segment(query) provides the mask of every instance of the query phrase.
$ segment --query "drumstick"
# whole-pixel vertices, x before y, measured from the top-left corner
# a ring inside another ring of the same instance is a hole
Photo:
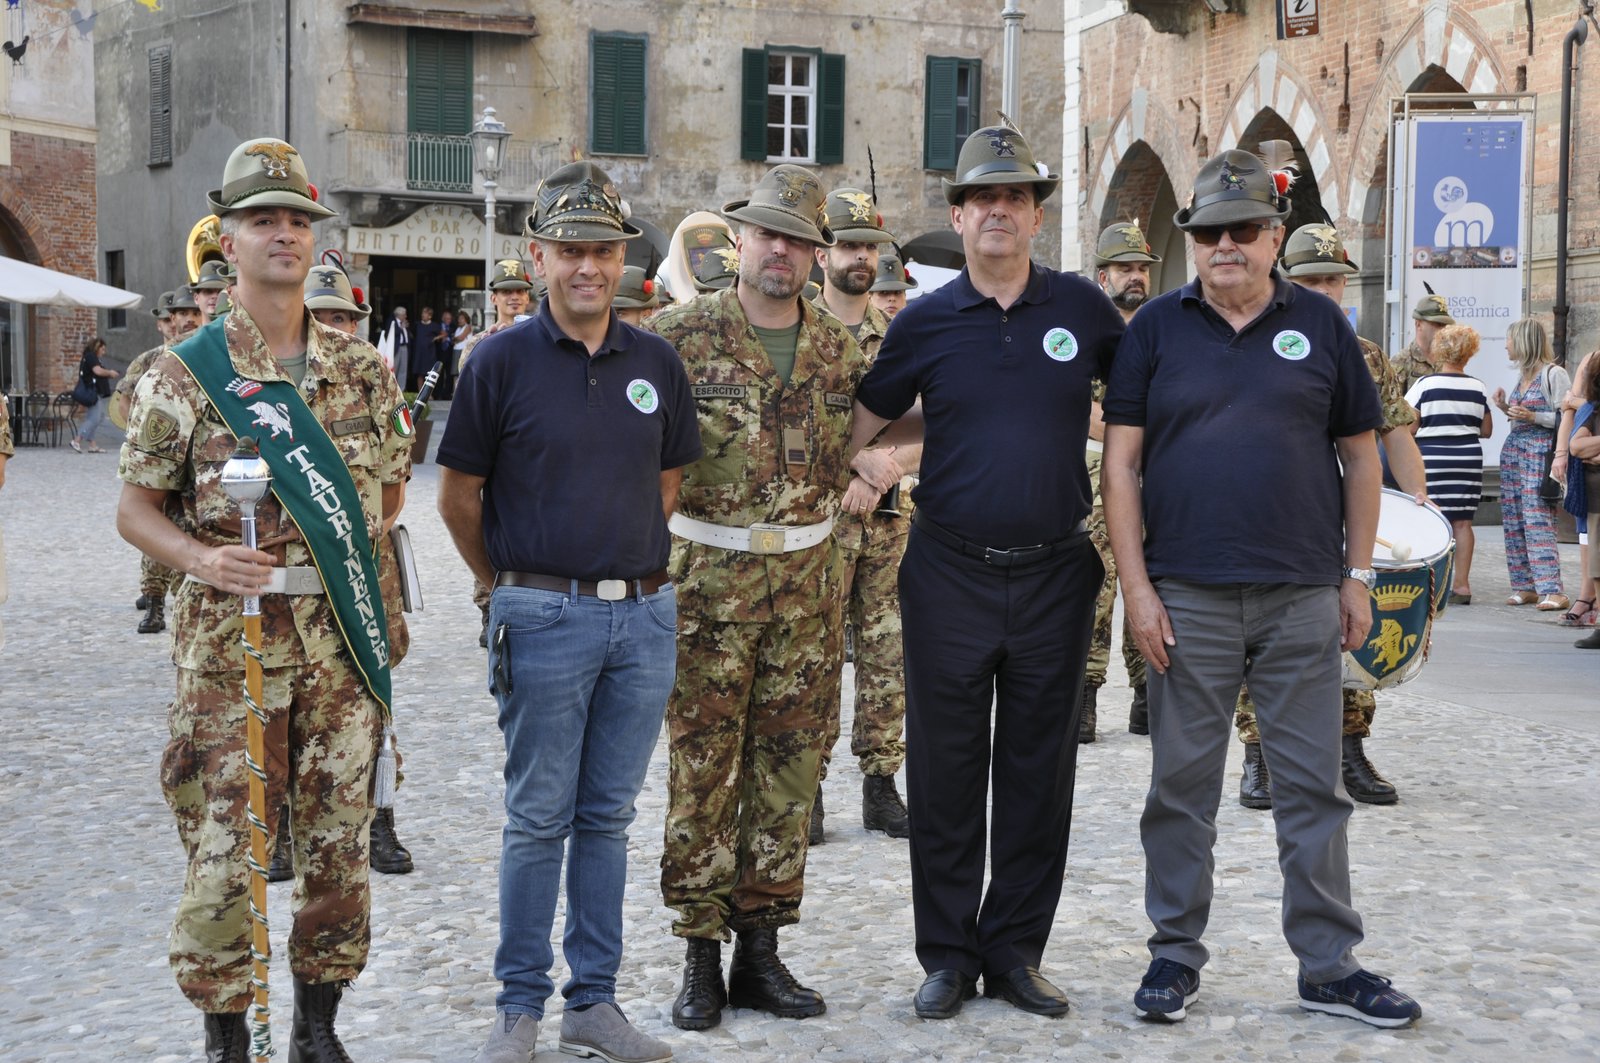
[[[1393,558],[1398,561],[1405,561],[1411,556],[1411,549],[1409,545],[1404,543],[1394,543],[1381,537],[1374,536],[1377,545],[1387,547],[1390,551]]]

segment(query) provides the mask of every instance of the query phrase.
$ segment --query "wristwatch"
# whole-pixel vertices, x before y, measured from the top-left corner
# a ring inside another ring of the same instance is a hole
[[[1370,568],[1360,568],[1346,567],[1341,571],[1344,578],[1359,581],[1369,590],[1375,587],[1377,576],[1376,571]]]

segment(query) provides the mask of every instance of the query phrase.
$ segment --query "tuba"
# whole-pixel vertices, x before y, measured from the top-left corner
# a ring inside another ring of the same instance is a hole
[[[187,238],[185,252],[189,283],[194,284],[199,280],[201,268],[206,261],[213,260],[224,261],[224,256],[220,247],[220,220],[215,214],[208,214],[195,223]]]

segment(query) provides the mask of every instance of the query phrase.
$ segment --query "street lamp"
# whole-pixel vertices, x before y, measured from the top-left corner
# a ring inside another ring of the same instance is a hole
[[[493,277],[495,245],[495,194],[503,163],[505,146],[512,134],[497,117],[494,107],[485,107],[481,116],[470,134],[476,172],[483,177],[485,195],[484,270],[485,298],[484,307],[486,316],[489,308],[489,285]]]

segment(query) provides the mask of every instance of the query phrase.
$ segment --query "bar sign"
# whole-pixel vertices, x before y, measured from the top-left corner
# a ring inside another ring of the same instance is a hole
[[[1318,0],[1277,0],[1277,35],[1280,40],[1294,39],[1319,35],[1320,30],[1320,17],[1318,9]]]

